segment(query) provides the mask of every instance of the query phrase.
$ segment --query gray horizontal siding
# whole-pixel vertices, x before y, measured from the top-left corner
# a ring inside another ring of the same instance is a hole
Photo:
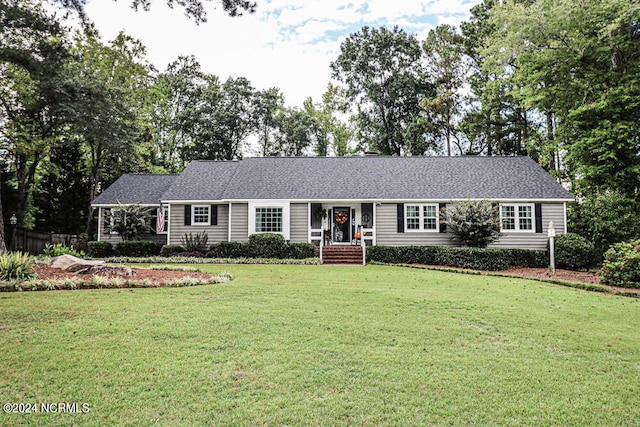
[[[376,206],[376,221],[377,245],[392,246],[419,245],[458,246],[449,233],[417,233],[411,232],[397,233],[397,204],[387,204]],[[520,232],[508,233],[503,233],[500,238],[488,247],[503,248],[537,249],[542,250],[546,249],[548,224],[552,220],[558,234],[563,233],[565,229],[564,203],[544,203],[542,207],[542,218],[543,228],[542,233],[524,233]]]
[[[542,233],[512,232],[503,233],[497,241],[489,245],[489,247],[496,248],[514,248],[529,249],[546,250],[548,238],[547,234],[549,222],[553,221],[557,234],[563,234],[565,229],[564,207],[564,203],[546,203],[542,205]]]
[[[453,246],[451,235],[447,233],[429,232],[410,232],[398,233],[397,228],[397,204],[393,203],[384,203],[376,207],[376,216],[375,220],[376,234],[376,244],[386,246],[406,246],[410,245],[425,246]]]
[[[171,204],[169,212],[170,229],[170,244],[181,245],[185,235],[190,233],[194,234],[204,232],[208,234],[208,244],[212,244],[228,240],[228,205],[224,204],[218,205],[218,216],[217,225],[213,226],[209,225],[205,226],[201,225],[184,225],[184,219],[185,209],[183,204]]]
[[[249,234],[248,229],[248,203],[233,203],[231,206],[231,219],[232,223],[231,232],[231,241],[237,241],[244,242],[248,241]]]
[[[290,242],[299,242],[306,243],[308,240],[309,224],[310,224],[308,203],[290,203]]]

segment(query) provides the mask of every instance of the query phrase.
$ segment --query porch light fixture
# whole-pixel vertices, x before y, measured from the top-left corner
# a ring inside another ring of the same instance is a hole
[[[16,225],[18,220],[14,212],[10,218],[10,223],[13,227],[14,226]]]

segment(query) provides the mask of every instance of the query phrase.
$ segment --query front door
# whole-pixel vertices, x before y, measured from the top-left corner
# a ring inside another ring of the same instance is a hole
[[[343,242],[347,243],[351,242],[351,234],[350,207],[335,207],[333,210],[333,242]]]

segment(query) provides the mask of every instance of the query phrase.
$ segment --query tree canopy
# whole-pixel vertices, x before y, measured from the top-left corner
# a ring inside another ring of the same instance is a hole
[[[637,209],[640,202],[640,0],[504,0],[485,0],[471,9],[471,17],[458,28],[442,25],[432,29],[423,39],[400,28],[365,27],[345,38],[335,59],[328,65],[333,77],[321,99],[307,99],[301,106],[289,106],[279,87],[257,88],[244,76],[227,76],[223,79],[202,69],[196,57],[182,55],[160,72],[148,63],[144,44],[123,33],[107,43],[96,34],[84,12],[87,0],[48,0],[80,15],[86,24],[80,34],[71,33],[61,17],[56,17],[35,0],[6,0],[0,3],[0,147],[1,180],[0,227],[15,212],[21,227],[76,233],[95,229],[95,219],[89,207],[90,200],[125,172],[179,172],[193,159],[234,159],[246,156],[350,155],[372,150],[388,155],[529,155],[588,203],[614,193]],[[198,23],[204,22],[206,0],[163,0],[170,6],[177,6]],[[210,0],[232,16],[254,12],[257,3],[243,0]],[[122,0],[141,10],[155,6],[153,0]],[[588,234],[587,218],[576,218],[574,223]]]

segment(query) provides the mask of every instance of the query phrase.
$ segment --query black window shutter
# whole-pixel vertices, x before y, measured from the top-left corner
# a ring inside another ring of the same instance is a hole
[[[218,205],[211,205],[210,210],[210,225],[217,225],[218,219]]]
[[[184,225],[191,225],[191,205],[185,205],[184,208]]]
[[[440,203],[439,206],[439,211],[440,229],[440,233],[445,233],[446,231],[446,224],[444,221],[444,213],[446,209],[446,203]]]
[[[404,233],[404,204],[402,203],[398,203],[397,206],[397,232],[400,233]]]
[[[538,233],[542,233],[543,226],[542,217],[542,204],[540,203],[536,203],[535,206],[535,232]]]

